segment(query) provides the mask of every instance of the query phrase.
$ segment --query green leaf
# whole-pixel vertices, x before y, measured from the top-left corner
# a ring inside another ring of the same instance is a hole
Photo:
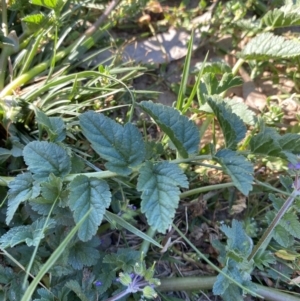
[[[224,170],[231,178],[235,185],[244,195],[248,195],[249,191],[253,190],[252,189],[253,175],[253,168],[252,164],[248,161],[243,156],[239,155],[235,152],[227,149],[224,149],[219,151],[215,154],[214,159],[221,165]]]
[[[50,174],[48,182],[45,182],[41,183],[41,193],[42,197],[49,201],[54,202],[59,196],[62,190],[63,184],[61,179],[57,177],[56,177],[52,174]]]
[[[55,301],[56,298],[55,297],[52,292],[43,288],[41,288],[37,290],[38,293],[41,298],[37,299],[34,299],[34,301]]]
[[[78,296],[81,301],[90,301],[89,297],[87,297],[85,293],[78,282],[79,281],[74,280],[70,280],[64,285],[67,287],[71,290]]]
[[[253,247],[253,243],[251,238],[244,231],[242,223],[234,219],[232,221],[232,227],[228,227],[227,225],[223,225],[219,228],[223,231],[227,237],[227,248],[228,252],[229,250],[234,252],[243,259],[243,258],[247,258],[251,253]]]
[[[241,57],[245,60],[266,60],[272,58],[289,58],[296,57],[300,55],[300,43],[295,40],[288,40],[280,36],[276,36],[271,33],[263,33],[258,35],[251,40],[246,46],[241,53]]]
[[[225,72],[222,76],[221,80],[213,73],[207,73],[203,75],[202,79],[204,82],[206,86],[206,90],[209,96],[210,95],[219,94],[227,90],[232,87],[239,86],[243,84],[243,82],[241,78],[237,76],[235,76],[231,73]]]
[[[36,121],[38,122],[39,126],[43,126],[47,132],[50,140],[52,142],[59,142],[63,141],[66,137],[66,130],[64,122],[62,118],[60,117],[49,117],[44,113],[37,109],[35,110],[36,114]]]
[[[246,132],[246,128],[241,118],[237,116],[221,97],[215,96],[207,96],[206,99],[207,102],[213,111],[219,123],[223,133],[225,141],[226,148],[232,149],[236,149],[237,145],[245,136]]]
[[[197,153],[199,148],[200,138],[199,134],[199,130],[195,124],[185,116],[181,115],[180,112],[173,108],[159,104],[155,104],[150,101],[143,101],[138,105],[150,115],[159,126],[170,139],[175,146],[179,153],[183,158],[187,158],[191,154]]]
[[[25,226],[20,226],[11,228],[10,230],[0,237],[0,244],[1,248],[13,247],[18,244],[25,242],[29,246],[35,246],[40,243],[40,239],[44,238],[44,233],[42,233],[42,230],[46,221],[46,218],[41,218],[37,220],[32,224]],[[45,229],[50,229],[55,227],[56,223],[53,219],[49,219]]]
[[[207,73],[218,74],[223,74],[227,72],[230,73],[231,71],[231,70],[230,66],[226,64],[222,61],[217,61],[215,62],[205,62],[205,65],[203,69],[203,74]],[[197,74],[199,70],[201,70],[203,62],[199,62],[201,63],[196,63],[195,68],[197,71],[196,70]]]
[[[103,270],[105,271],[97,276],[97,281],[100,281],[102,285],[96,288],[98,293],[101,294],[102,294],[108,290],[111,286],[113,282],[116,278],[116,274],[114,270],[107,269],[107,270],[104,268]]]
[[[87,241],[91,239],[96,233],[99,225],[101,224],[105,210],[110,204],[111,200],[111,195],[108,184],[104,181],[96,178],[90,178],[83,176],[78,176],[71,182],[69,186],[70,190],[69,200],[70,208],[73,212],[74,219],[77,224],[87,212],[91,209],[91,212],[88,217],[83,223],[78,232],[79,239],[83,241]]]
[[[268,251],[264,251],[260,256],[255,256],[254,258],[255,266],[262,271],[266,270],[265,269],[265,267],[269,267],[271,264],[275,264],[276,262],[276,260],[272,252]]]
[[[273,232],[273,234],[272,238],[277,241],[277,243],[284,247],[284,248],[288,248],[294,244],[294,240],[292,236],[286,231],[284,227],[283,228],[280,224],[276,226]]]
[[[35,182],[30,173],[18,174],[13,181],[9,182],[8,187],[9,187],[8,196],[8,206],[6,219],[6,223],[9,224],[12,219],[14,214],[21,203],[25,201],[38,196],[40,192],[40,187]]]
[[[282,150],[290,152],[297,155],[300,154],[300,135],[298,134],[287,133],[287,134],[282,135],[278,140],[280,146]]]
[[[280,136],[275,132],[271,130],[270,132],[268,128],[263,131],[252,137],[249,144],[252,153],[256,154],[272,156],[280,156],[282,150],[278,140],[279,140]]]
[[[69,251],[68,264],[72,266],[75,270],[82,270],[84,266],[88,266],[88,267],[96,264],[100,257],[100,253],[97,249],[100,243],[99,238],[94,238],[88,242],[82,243],[84,242],[79,241],[72,245],[71,246]]]
[[[281,221],[280,220],[280,225],[285,228],[286,231],[296,238],[300,239],[300,223],[297,216],[294,212],[287,212],[283,217]]]
[[[251,110],[249,108],[246,104],[239,102],[238,103],[235,99],[225,98],[224,101],[227,105],[231,107],[232,112],[242,119],[243,122],[249,125],[255,125],[256,121],[256,114]],[[200,107],[199,110],[209,113],[213,113],[213,112],[210,106],[206,103]]]
[[[71,167],[71,162],[66,150],[58,145],[51,142],[41,141],[33,141],[26,145],[23,151],[24,160],[27,165],[29,170],[34,174],[34,179],[41,180],[39,181],[46,180],[51,173],[58,177],[63,177],[67,175],[70,171]]]
[[[63,1],[61,0],[30,0],[30,1],[32,4],[45,7],[49,9],[53,9],[55,10],[59,8],[62,5]]]
[[[23,22],[27,23],[27,25],[31,27],[36,26],[44,26],[48,21],[48,17],[42,13],[36,13],[38,14],[34,14],[28,15],[23,18],[22,19]]]
[[[180,191],[178,186],[188,188],[188,182],[186,177],[182,170],[177,165],[167,162],[161,162],[154,164],[150,162],[146,162],[144,166],[140,169],[140,173],[138,178],[137,189],[138,191],[142,191],[142,196],[141,211],[146,214],[147,220],[151,227],[161,233],[164,233],[168,228],[172,222],[176,210],[178,206]]]
[[[262,22],[266,25],[274,29],[275,28],[285,27],[292,26],[300,25],[300,12],[299,5],[287,5],[268,11],[262,19]]]
[[[136,167],[144,161],[146,152],[144,143],[141,134],[137,128],[128,122],[124,127],[121,125],[101,114],[96,113],[92,111],[88,112],[84,113],[79,117],[80,121],[80,125],[85,136],[92,144],[92,146],[97,153],[106,160],[109,162],[104,165],[110,170],[123,175],[127,175],[131,173],[131,169],[128,167]]]

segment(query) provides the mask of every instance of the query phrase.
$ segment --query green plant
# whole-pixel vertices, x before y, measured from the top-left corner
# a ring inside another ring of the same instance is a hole
[[[155,234],[164,234],[171,225],[195,253],[198,259],[210,265],[218,275],[207,279],[203,283],[186,278],[181,280],[189,290],[210,289],[225,300],[242,300],[246,293],[272,300],[299,300],[299,298],[272,290],[251,281],[255,276],[254,268],[269,272],[276,261],[271,252],[282,248],[294,248],[294,238],[299,238],[299,221],[296,215],[299,210],[298,156],[300,152],[300,134],[280,134],[275,128],[267,127],[244,105],[223,97],[229,88],[243,83],[236,73],[243,62],[274,58],[296,58],[300,55],[299,44],[267,32],[252,38],[241,54],[241,58],[232,70],[223,63],[207,63],[202,65],[190,96],[185,88],[191,57],[191,45],[188,53],[176,109],[149,101],[135,102],[132,94],[132,102],[125,121],[117,122],[104,114],[85,110],[91,103],[91,97],[102,89],[116,93],[116,84],[131,93],[123,82],[128,76],[117,78],[111,73],[113,69],[99,67],[99,71],[69,72],[70,65],[60,75],[49,78],[36,90],[31,89],[22,95],[33,118],[26,119],[24,113],[18,110],[14,116],[5,103],[15,84],[45,70],[52,73],[58,53],[52,52],[46,66],[42,63],[15,79],[2,90],[3,110],[3,125],[15,123],[8,128],[10,135],[0,153],[2,167],[8,174],[0,177],[3,195],[0,223],[0,247],[1,251],[0,282],[0,297],[4,300],[64,300],[118,300],[133,293],[136,298],[154,298],[160,290],[174,289],[177,280],[156,279],[155,264],[148,259],[150,244],[159,249],[167,249],[155,239]],[[226,243],[216,240],[213,244],[218,251],[220,267],[216,265],[186,237],[173,222],[180,201],[205,192],[232,187],[248,197],[254,188],[267,187],[273,207],[262,222],[265,229],[258,243],[253,242],[253,231],[248,233],[246,225],[234,219],[231,228],[223,224],[220,228],[227,238]],[[297,173],[280,179],[280,185],[285,191],[258,181],[254,173],[254,164],[262,157],[279,160],[284,164],[290,163],[290,168]],[[109,227],[118,229],[123,237],[127,230],[142,240],[134,251],[125,238],[128,248],[119,248],[107,254],[101,248],[101,236]],[[209,166],[231,177],[231,182],[199,187],[198,181],[194,181],[194,168],[198,165]],[[132,119],[136,107],[150,116],[163,134],[159,141],[150,139],[144,126],[143,135]],[[206,150],[200,149],[200,140],[211,123],[214,127],[217,121],[224,137],[220,143],[215,137]],[[290,11],[283,15],[275,9],[273,15],[263,18],[268,30],[275,27],[279,19],[283,25],[296,23]],[[70,110],[71,119],[61,106],[51,111],[51,100],[65,98],[77,99],[82,106]],[[135,216],[143,216],[148,229],[146,234],[137,228]],[[206,118],[200,129],[187,114],[201,114]],[[51,7],[56,17],[61,11],[61,2],[56,2],[57,7]],[[198,102],[196,108],[191,107],[196,96]],[[37,97],[41,97],[41,103],[32,103]],[[280,41],[282,49],[275,47]],[[56,33],[58,23],[52,28]],[[23,125],[19,130],[17,121]],[[77,44],[79,49],[85,42]],[[28,134],[28,128],[35,130]],[[196,188],[188,189],[196,183]],[[290,187],[294,181],[294,191]]]

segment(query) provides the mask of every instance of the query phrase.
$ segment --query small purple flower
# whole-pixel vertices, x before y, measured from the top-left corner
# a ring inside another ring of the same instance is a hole
[[[130,204],[126,206],[128,207],[128,208],[134,211],[138,208],[134,205]]]
[[[102,285],[102,282],[100,281],[96,281],[95,280],[94,285],[98,287]]]
[[[288,166],[289,169],[299,170],[300,168],[300,162],[299,162],[295,164],[289,163]]]

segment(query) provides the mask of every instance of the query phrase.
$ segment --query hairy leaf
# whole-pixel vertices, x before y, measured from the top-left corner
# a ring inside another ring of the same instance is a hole
[[[251,151],[256,154],[272,156],[280,156],[282,150],[278,140],[279,140],[278,134],[275,132],[267,129],[262,132],[259,133],[251,138],[250,143],[249,143]]]
[[[100,257],[99,250],[97,250],[97,246],[98,247],[100,243],[99,239],[95,238],[94,237],[91,241],[83,243],[84,242],[77,242],[73,245],[71,247],[69,253],[68,262],[74,269],[78,270],[82,270],[84,266],[90,266],[95,265]]]
[[[111,195],[108,184],[104,181],[96,178],[90,178],[83,176],[78,176],[71,182],[69,187],[70,189],[69,201],[70,207],[73,212],[74,219],[77,224],[87,212],[91,209],[91,213],[89,215],[83,223],[78,232],[78,237],[83,241],[87,241],[91,239],[96,233],[99,225],[101,224],[105,210],[110,204],[111,200]]]
[[[209,96],[210,95],[219,94],[233,87],[242,85],[243,82],[241,78],[237,76],[235,76],[231,73],[225,72],[222,76],[221,80],[217,78],[215,73],[208,73],[204,74],[202,79],[204,82],[206,86],[206,90]]]
[[[280,225],[286,229],[290,234],[296,238],[300,239],[300,223],[297,216],[294,212],[287,212],[285,214],[280,222]]]
[[[170,139],[175,146],[179,153],[182,157],[187,158],[191,154],[198,152],[200,140],[199,131],[196,125],[190,120],[185,116],[181,115],[176,109],[160,104],[155,104],[150,101],[143,101],[138,105],[150,115],[159,126]]]
[[[244,195],[248,195],[249,191],[253,190],[252,189],[253,175],[253,168],[252,164],[248,161],[243,156],[239,155],[235,152],[227,149],[224,149],[219,151],[215,154],[214,159],[221,165],[224,170],[231,178],[235,185]]]
[[[37,299],[34,299],[34,301],[55,301],[56,298],[55,298],[54,294],[50,291],[43,288],[41,288],[37,290],[38,293],[41,298]]]
[[[36,108],[36,121],[38,122],[39,126],[43,126],[47,132],[51,142],[59,142],[63,141],[66,137],[66,130],[64,122],[62,118],[60,117],[49,117],[44,113]]]
[[[280,146],[282,150],[290,152],[297,155],[300,154],[300,135],[298,134],[287,133],[287,134],[282,135],[278,140]]]
[[[85,293],[78,282],[79,281],[74,280],[70,280],[64,285],[67,287],[75,293],[79,298],[79,300],[84,301],[90,301],[89,297],[88,296],[87,297]]]
[[[10,230],[0,237],[0,244],[1,248],[13,247],[18,244],[25,242],[29,246],[36,246],[44,236],[44,233],[42,233],[42,230],[46,221],[46,218],[41,218],[37,220],[32,224],[25,226],[20,226],[11,228]],[[54,227],[56,223],[53,219],[49,219],[47,224],[44,230],[50,229]]]
[[[268,251],[264,251],[260,256],[256,256],[254,257],[255,265],[258,268],[262,271],[264,271],[265,267],[269,267],[271,264],[275,264],[276,262],[276,260],[272,252]]]
[[[188,181],[182,170],[177,165],[167,162],[162,162],[155,164],[148,161],[140,170],[137,186],[138,191],[142,191],[142,196],[141,211],[146,214],[149,225],[154,229],[162,233],[166,231],[172,222],[176,210],[178,206],[180,190],[179,191],[179,186],[187,188],[188,186]]]
[[[262,33],[253,38],[246,46],[241,53],[241,57],[246,60],[266,60],[272,58],[289,58],[296,57],[300,55],[300,43],[295,40],[288,40],[281,36],[276,36],[271,33]]]
[[[63,148],[56,144],[51,142],[41,141],[33,141],[26,145],[23,151],[24,160],[27,165],[29,170],[34,174],[33,178],[41,181],[46,180],[51,173],[58,177],[63,177],[67,175],[70,171],[71,167],[71,162],[69,157],[67,153]]]
[[[94,150],[103,158],[109,162],[104,165],[110,170],[123,175],[127,175],[131,173],[131,169],[128,167],[133,167],[137,166],[143,162],[145,158],[145,146],[141,135],[138,129],[134,125],[127,123],[124,127],[104,115],[90,111],[85,113],[84,113],[79,117],[80,125],[85,136],[91,143]]]
[[[246,128],[241,118],[234,113],[233,113],[231,108],[221,97],[215,96],[207,96],[206,99],[207,102],[213,111],[217,118],[223,133],[225,141],[226,148],[232,149],[236,148],[238,143],[245,137],[246,132]]]
[[[262,22],[266,25],[273,28],[277,28],[291,26],[300,25],[300,10],[299,5],[286,5],[269,11],[268,11],[262,19]]]
[[[15,177],[15,179],[8,184],[9,189],[8,194],[8,206],[6,219],[6,223],[9,224],[12,219],[14,214],[21,203],[25,201],[38,196],[40,192],[40,188],[38,184],[34,183],[34,179],[30,173],[23,173],[25,174],[20,174]]]
[[[234,219],[232,222],[232,227],[229,227],[223,224],[220,228],[225,234],[227,237],[227,250],[233,251],[234,252],[239,256],[242,258],[247,258],[250,254],[252,250],[253,246],[253,243],[251,238],[244,231],[242,223]]]

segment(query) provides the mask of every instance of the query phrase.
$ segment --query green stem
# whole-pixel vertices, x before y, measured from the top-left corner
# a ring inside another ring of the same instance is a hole
[[[142,244],[140,248],[140,253],[141,253],[143,258],[145,258],[146,255],[149,249],[150,243],[148,240],[143,240]],[[148,229],[146,234],[150,237],[153,238],[156,233],[156,229],[155,231],[152,227],[148,227],[150,228]]]
[[[162,292],[167,291],[183,291],[187,290],[194,291],[207,290],[211,290],[216,280],[216,277],[185,277],[181,278],[178,277],[174,278],[160,279],[161,285],[155,289]],[[255,283],[256,287],[255,292],[266,300],[273,301],[300,301],[299,298],[272,288],[265,287]]]
[[[253,249],[251,253],[248,258],[248,262],[252,260],[259,250],[263,251],[267,246],[272,237],[272,234],[274,229],[278,224],[284,215],[293,203],[295,198],[299,195],[299,192],[295,189],[290,196],[285,202],[278,212],[273,220],[257,244]]]
[[[226,183],[211,185],[194,189],[184,192],[180,194],[180,198],[184,198],[192,195],[204,192],[209,191],[220,189],[222,189],[230,187],[234,187],[236,185],[232,182],[228,182],[230,183]]]

